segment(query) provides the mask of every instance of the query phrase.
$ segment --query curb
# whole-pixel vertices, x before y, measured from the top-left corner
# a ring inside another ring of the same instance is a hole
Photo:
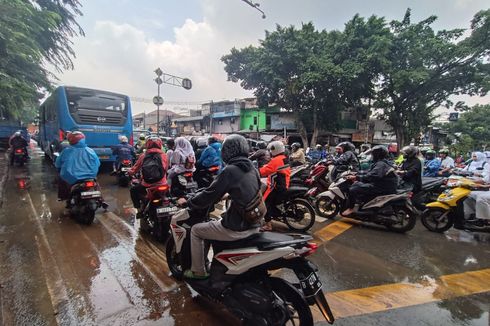
[[[2,168],[1,163],[4,162],[5,164],[1,172],[4,172],[1,174],[3,174],[0,181],[0,209],[3,205],[3,203],[4,191],[5,185],[8,178],[9,166],[8,159],[8,155],[6,151],[3,155],[0,155],[0,170]]]

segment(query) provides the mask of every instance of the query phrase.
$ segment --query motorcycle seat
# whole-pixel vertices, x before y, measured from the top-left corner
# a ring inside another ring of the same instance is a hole
[[[305,194],[310,189],[306,187],[296,186],[290,186],[286,193],[287,198],[289,198],[301,196]]]
[[[435,186],[439,186],[443,183],[444,179],[445,178],[435,177],[423,177],[422,180],[422,188],[425,189],[430,188]]]
[[[213,250],[215,254],[216,253],[229,249],[234,249],[256,247],[260,250],[270,250],[276,248],[292,245],[304,242],[311,240],[311,237],[306,235],[290,235],[272,232],[260,232],[243,239],[235,241],[212,241]]]

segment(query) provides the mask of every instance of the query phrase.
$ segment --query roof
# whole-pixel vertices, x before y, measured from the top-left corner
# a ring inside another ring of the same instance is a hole
[[[172,121],[179,122],[195,121],[199,121],[204,119],[204,116],[193,116],[191,117],[183,117],[172,119]]]

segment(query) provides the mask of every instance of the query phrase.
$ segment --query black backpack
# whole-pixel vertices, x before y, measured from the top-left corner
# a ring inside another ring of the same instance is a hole
[[[146,153],[143,162],[141,171],[144,181],[149,184],[159,182],[164,176],[164,170],[162,162],[160,153]]]

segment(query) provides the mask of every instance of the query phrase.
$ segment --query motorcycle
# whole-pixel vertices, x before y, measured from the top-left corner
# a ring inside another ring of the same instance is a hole
[[[143,232],[151,234],[157,241],[165,242],[168,239],[170,227],[170,221],[172,216],[178,209],[170,200],[170,199],[167,195],[170,189],[168,185],[160,185],[158,186],[150,187],[146,188],[147,195],[142,201],[142,207],[143,207],[140,219],[140,227]],[[133,183],[140,181],[138,180],[133,180]]]
[[[371,222],[377,224],[383,225],[388,229],[395,232],[402,233],[409,231],[414,228],[416,222],[417,212],[410,199],[411,193],[403,192],[405,193],[378,196],[373,199],[361,204],[351,218],[365,222]],[[349,201],[349,187],[351,183],[346,177],[349,172],[344,172],[336,181],[331,184],[326,192],[321,193],[318,197],[327,218],[333,218],[341,211],[345,210]]]
[[[421,216],[421,222],[429,231],[441,233],[448,230],[453,226],[457,229],[465,229],[473,231],[490,232],[490,220],[479,218],[478,217],[466,220],[464,217],[464,207],[463,203],[472,191],[488,191],[488,188],[475,183],[473,179],[455,176],[451,176],[447,184],[447,189],[439,196],[435,202],[428,203],[424,211]]]
[[[132,161],[128,159],[125,159],[120,162],[118,170],[116,171],[116,175],[118,182],[119,186],[127,187],[131,180],[131,176],[130,178],[129,172],[132,166]]]
[[[426,204],[432,202],[436,201],[438,197],[441,193],[443,191],[443,187],[446,181],[446,178],[436,177],[422,177],[422,189],[417,193],[413,195],[412,200],[413,205],[420,211],[424,211],[426,207]]]
[[[177,198],[181,198],[185,196],[190,193],[194,193],[198,188],[198,184],[194,180],[193,176],[193,172],[184,172],[175,176],[172,181],[171,192],[171,196]]]
[[[70,197],[67,203],[67,207],[70,211],[70,215],[79,223],[89,225],[93,222],[96,210],[101,207],[105,209],[109,206],[103,201],[99,185],[94,179],[86,179],[88,180],[79,181],[71,187]]]
[[[206,244],[212,246],[214,255],[208,265],[210,276],[207,280],[184,279],[185,282],[202,296],[222,304],[246,325],[284,325],[289,322],[295,325],[313,325],[313,318],[309,306],[316,304],[329,324],[333,324],[334,318],[322,289],[322,284],[316,272],[318,268],[305,258],[315,252],[318,246],[308,241],[313,238],[303,235],[288,235],[270,232],[256,233],[248,238],[231,242],[211,241]],[[191,253],[190,232],[193,225],[207,220],[207,212],[183,209],[173,215],[171,225],[172,237],[166,244],[166,259],[173,277],[179,280],[183,280],[183,272],[191,267]],[[299,280],[299,284],[293,284],[279,277],[272,277],[269,271],[281,268],[293,270]]]
[[[332,165],[326,164],[326,160],[322,160],[317,163],[310,172],[309,176],[305,182],[306,186],[311,187],[306,194],[306,198],[307,198],[314,204],[316,213],[321,216],[325,217],[326,214],[322,211],[322,207],[321,202],[317,201],[317,196],[321,193],[327,190],[332,181],[331,178]]]
[[[290,185],[299,186],[304,186],[304,183],[310,174],[310,171],[312,167],[311,163],[307,163],[302,165],[292,167],[291,169],[290,180]]]
[[[207,168],[202,167],[202,169],[196,172],[194,177],[196,182],[199,189],[203,188],[207,188],[214,180],[219,173],[221,167],[217,166],[212,166]]]
[[[25,148],[14,148],[13,151],[12,156],[13,154],[13,160],[14,164],[18,164],[17,165],[22,167],[27,161],[27,149]]]

